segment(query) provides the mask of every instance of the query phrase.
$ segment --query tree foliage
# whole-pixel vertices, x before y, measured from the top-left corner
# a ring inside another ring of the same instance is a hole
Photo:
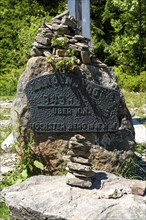
[[[145,64],[146,56],[146,0],[104,0],[97,3],[97,4],[92,6],[92,14],[93,19],[92,26],[92,38],[95,45],[95,51],[102,60],[111,65],[120,66],[122,72],[129,73],[135,75],[139,74],[146,69],[146,62]]]
[[[20,75],[23,71],[27,60],[29,56],[30,49],[37,33],[39,27],[43,24],[45,20],[49,21],[51,17],[56,15],[64,10],[65,5],[65,1],[59,0],[60,1],[55,0],[51,1],[52,0],[18,0],[20,1],[14,0],[1,0],[0,6],[1,8],[0,16],[1,20],[0,41],[0,52],[1,56],[0,59],[1,66],[0,75],[0,94],[8,95],[13,94],[16,90],[16,86],[18,79]]]
[[[146,78],[144,74],[146,69],[146,0],[92,0],[91,9],[91,32],[95,55],[104,62],[112,66],[116,66],[116,69],[120,78],[120,73],[136,75],[140,75]],[[1,21],[0,38],[0,61],[1,65],[0,76],[0,93],[5,95],[12,94],[15,92],[18,79],[25,67],[27,59],[28,61],[30,49],[39,28],[45,20],[49,21],[51,18],[65,10],[66,0],[1,0],[0,5],[1,9],[0,14]]]

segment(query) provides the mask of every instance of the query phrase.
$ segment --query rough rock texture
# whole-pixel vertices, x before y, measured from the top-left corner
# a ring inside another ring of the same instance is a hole
[[[55,71],[52,62],[56,62],[68,58],[65,52],[66,52],[68,48],[72,48],[74,52],[75,62],[70,73],[71,74],[85,75],[87,79],[103,87],[116,90],[120,93],[120,101],[117,114],[120,125],[118,131],[114,132],[96,133],[82,133],[83,136],[92,143],[92,152],[94,156],[93,165],[94,169],[102,169],[110,172],[118,169],[120,163],[133,154],[135,142],[134,139],[134,131],[130,114],[126,106],[123,95],[117,83],[115,74],[112,69],[101,62],[98,58],[94,58],[91,49],[88,45],[89,39],[85,38],[79,34],[76,20],[66,12],[61,15],[57,16],[50,24],[46,23],[43,27],[39,29],[39,33],[36,38],[31,51],[30,56],[32,56],[28,61],[26,69],[20,79],[18,85],[17,93],[12,108],[12,121],[14,137],[19,143],[20,147],[29,141],[30,131],[27,130],[27,123],[30,115],[28,102],[24,90],[28,82],[32,79],[49,73]],[[68,142],[75,133],[38,133],[40,134],[35,133],[34,135],[35,147],[36,145],[35,152],[38,156],[43,157],[44,164],[48,170],[56,172],[58,168],[59,170],[64,162],[63,158],[66,154],[68,146]],[[65,41],[62,45],[60,39],[64,39]],[[50,63],[46,60],[53,59]],[[103,100],[103,104],[106,104],[106,100]],[[63,147],[60,148],[60,141]],[[57,41],[59,46],[55,46]]]
[[[3,190],[2,194],[5,198],[6,202],[12,213],[18,220],[40,220],[44,219],[49,220],[78,220],[76,219],[85,220],[124,220],[144,220],[146,216],[146,211],[145,197],[137,195],[131,193],[130,185],[135,182],[139,183],[142,181],[133,180],[129,180],[110,174],[103,172],[97,172],[93,178],[92,177],[93,184],[91,189],[84,189],[77,187],[72,187],[66,184],[66,179],[63,175],[62,177],[56,176],[53,177],[49,176],[35,176],[28,179],[20,184],[9,187]]]
[[[91,153],[90,151],[92,146],[91,142],[87,141],[85,137],[81,135],[78,134],[74,136],[69,140],[69,150],[67,154],[69,155],[69,160],[70,160],[67,164],[66,170],[70,172],[66,175],[67,179],[67,184],[74,185],[72,186],[77,186],[89,188],[93,185],[92,184],[91,178],[94,174],[91,167]]]

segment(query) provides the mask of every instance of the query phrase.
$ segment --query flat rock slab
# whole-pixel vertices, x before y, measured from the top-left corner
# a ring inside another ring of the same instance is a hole
[[[11,150],[12,149],[14,144],[14,140],[13,133],[12,133],[2,142],[1,146],[2,150],[7,151],[7,150]]]
[[[135,140],[137,143],[141,143],[145,144],[146,142],[146,127],[140,123],[137,119],[138,118],[132,118],[134,128],[135,132]]]
[[[4,177],[4,175],[5,173],[13,171],[15,168],[16,163],[18,159],[18,155],[16,153],[10,152],[6,152],[8,153],[4,153],[0,155],[0,182]]]
[[[12,101],[2,101],[4,102],[0,102],[0,109],[2,109],[11,108],[12,106]]]
[[[45,176],[41,175],[32,177],[21,183],[7,188],[2,191],[2,195],[5,197],[6,203],[10,209],[13,215],[17,219],[30,220],[39,220],[43,219],[50,220],[124,220],[122,219],[131,220],[141,220],[145,219],[146,215],[145,209],[146,211],[145,197],[133,194],[131,194],[131,184],[136,181],[138,185],[139,180],[128,180],[108,173],[102,172],[97,172],[92,180],[93,184],[91,189],[85,189],[77,187],[72,187],[66,184],[66,176]],[[144,183],[144,180],[139,182]]]

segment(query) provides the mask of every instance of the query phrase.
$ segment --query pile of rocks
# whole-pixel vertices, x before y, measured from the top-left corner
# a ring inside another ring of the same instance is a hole
[[[88,188],[90,188],[92,185],[91,178],[94,174],[91,167],[91,153],[90,151],[92,146],[91,142],[87,141],[84,136],[77,134],[70,139],[69,144],[69,148],[68,155],[70,156],[70,160],[67,164],[67,168],[66,169],[70,172],[66,175],[67,179],[67,184],[77,186]]]
[[[72,16],[70,16],[68,10],[60,15],[56,16],[51,23],[45,23],[43,27],[39,29],[39,32],[33,45],[30,55],[32,57],[36,56],[40,56],[51,57],[51,58],[55,63],[65,58],[69,58],[70,56],[68,52],[68,49],[72,49],[75,60],[74,61],[75,66],[81,65],[82,63],[85,64],[90,64],[92,63],[96,65],[105,65],[95,58],[92,58],[92,51],[88,44],[91,40],[79,34],[81,32],[80,31],[77,26],[77,20]]]

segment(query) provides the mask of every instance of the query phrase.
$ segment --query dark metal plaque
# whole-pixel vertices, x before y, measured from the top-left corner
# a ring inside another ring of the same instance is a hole
[[[58,73],[53,74],[47,73],[49,74],[34,79],[30,81],[27,85],[25,90],[30,106],[30,117],[28,123],[28,127],[37,132],[97,132],[114,131],[118,130],[119,124],[117,117],[117,110],[119,102],[119,93],[114,90],[105,88],[94,83],[88,80],[82,76],[77,76],[72,74],[68,74]]]

